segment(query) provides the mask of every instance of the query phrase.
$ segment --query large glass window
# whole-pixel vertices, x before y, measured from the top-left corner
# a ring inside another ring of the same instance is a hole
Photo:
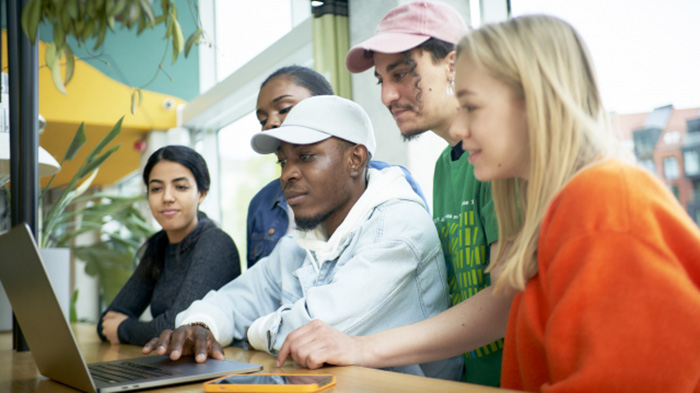
[[[652,0],[567,0],[563,1],[547,0],[510,0],[513,17],[525,14],[542,13],[557,16],[572,24],[582,36],[590,51],[595,67],[603,102],[607,110],[619,113],[638,113],[651,111],[661,103],[673,104],[674,108],[690,108],[700,106],[700,80],[697,76],[697,71],[700,67],[699,51],[688,49],[700,34],[700,23],[689,15],[700,15],[700,2],[695,0],[670,0],[663,2]],[[665,21],[673,21],[671,28],[654,28],[651,26],[662,26]]]
[[[279,170],[276,164],[277,158],[274,154],[262,155],[254,152],[250,146],[250,140],[255,133],[260,132],[260,125],[254,113],[254,111],[219,131],[218,136],[221,177],[220,184],[222,229],[230,235],[236,243],[243,266],[247,257],[246,230],[246,223],[248,206],[253,196],[266,184],[279,177]]]
[[[221,81],[259,54],[301,22],[310,16],[310,4],[308,0],[280,0],[248,1],[216,0],[216,31],[217,81]]]

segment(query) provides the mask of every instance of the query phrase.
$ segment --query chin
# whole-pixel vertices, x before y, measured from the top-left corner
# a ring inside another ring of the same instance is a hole
[[[498,176],[491,171],[490,171],[483,169],[479,170],[479,168],[475,166],[474,170],[474,174],[475,178],[481,182],[484,182],[493,180],[497,180],[505,177],[502,177]]]
[[[421,128],[414,128],[406,129],[400,128],[400,130],[403,140],[407,142],[415,139],[419,137],[420,135],[428,130]]]

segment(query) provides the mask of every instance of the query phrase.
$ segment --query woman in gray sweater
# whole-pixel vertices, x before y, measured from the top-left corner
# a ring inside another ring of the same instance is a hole
[[[188,147],[171,145],[159,149],[151,155],[144,169],[143,178],[147,188],[148,201],[152,214],[163,229],[150,237],[141,249],[138,266],[133,274],[98,321],[97,330],[101,338],[114,344],[123,343],[142,345],[165,329],[173,329],[176,315],[212,289],[217,289],[240,274],[239,254],[233,240],[197,209],[205,198],[209,189],[210,179],[206,163],[200,154]],[[139,321],[139,317],[150,304],[152,321]]]

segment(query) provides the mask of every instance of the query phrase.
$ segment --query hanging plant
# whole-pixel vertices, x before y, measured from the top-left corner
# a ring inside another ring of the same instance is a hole
[[[75,38],[79,46],[85,45],[89,39],[97,39],[93,49],[97,50],[103,43],[108,29],[114,32],[115,26],[119,25],[128,29],[137,28],[137,34],[161,24],[165,26],[166,32],[164,38],[173,51],[172,59],[173,64],[183,50],[188,55],[193,45],[199,44],[203,37],[203,32],[200,26],[185,42],[184,34],[178,20],[177,8],[172,0],[160,0],[161,15],[156,17],[150,0],[30,0],[24,7],[21,17],[21,27],[32,43],[36,42],[40,22],[44,22],[53,26],[54,41],[46,47],[45,57],[47,66],[51,71],[54,84],[59,91],[66,95],[65,85],[72,79],[75,62],[75,55],[65,39],[70,36]],[[135,89],[132,98],[132,113],[136,102],[141,100],[141,89]],[[64,56],[66,65],[65,77],[61,75],[60,65]]]

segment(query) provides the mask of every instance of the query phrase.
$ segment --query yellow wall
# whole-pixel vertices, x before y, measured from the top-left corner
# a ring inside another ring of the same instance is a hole
[[[92,148],[110,131],[119,118],[124,117],[121,135],[114,140],[107,148],[117,144],[122,146],[102,165],[93,185],[107,185],[112,184],[139,167],[140,154],[133,146],[150,130],[166,130],[176,126],[176,106],[187,102],[176,97],[144,90],[142,105],[136,108],[136,113],[131,115],[131,96],[134,89],[108,77],[90,65],[80,60],[76,61],[73,78],[66,87],[67,95],[60,93],[54,86],[50,70],[45,66],[44,54],[47,43],[39,42],[39,111],[46,120],[48,125],[40,136],[40,145],[50,153],[60,162],[76,130],[81,122],[85,122],[87,141],[73,161],[65,164],[52,184],[57,186],[68,182]],[[7,45],[3,44],[2,62],[4,72],[7,72]],[[168,98],[176,104],[169,110],[163,109],[163,103]],[[6,44],[6,36],[3,30],[3,40]],[[62,73],[66,66],[62,65]]]

